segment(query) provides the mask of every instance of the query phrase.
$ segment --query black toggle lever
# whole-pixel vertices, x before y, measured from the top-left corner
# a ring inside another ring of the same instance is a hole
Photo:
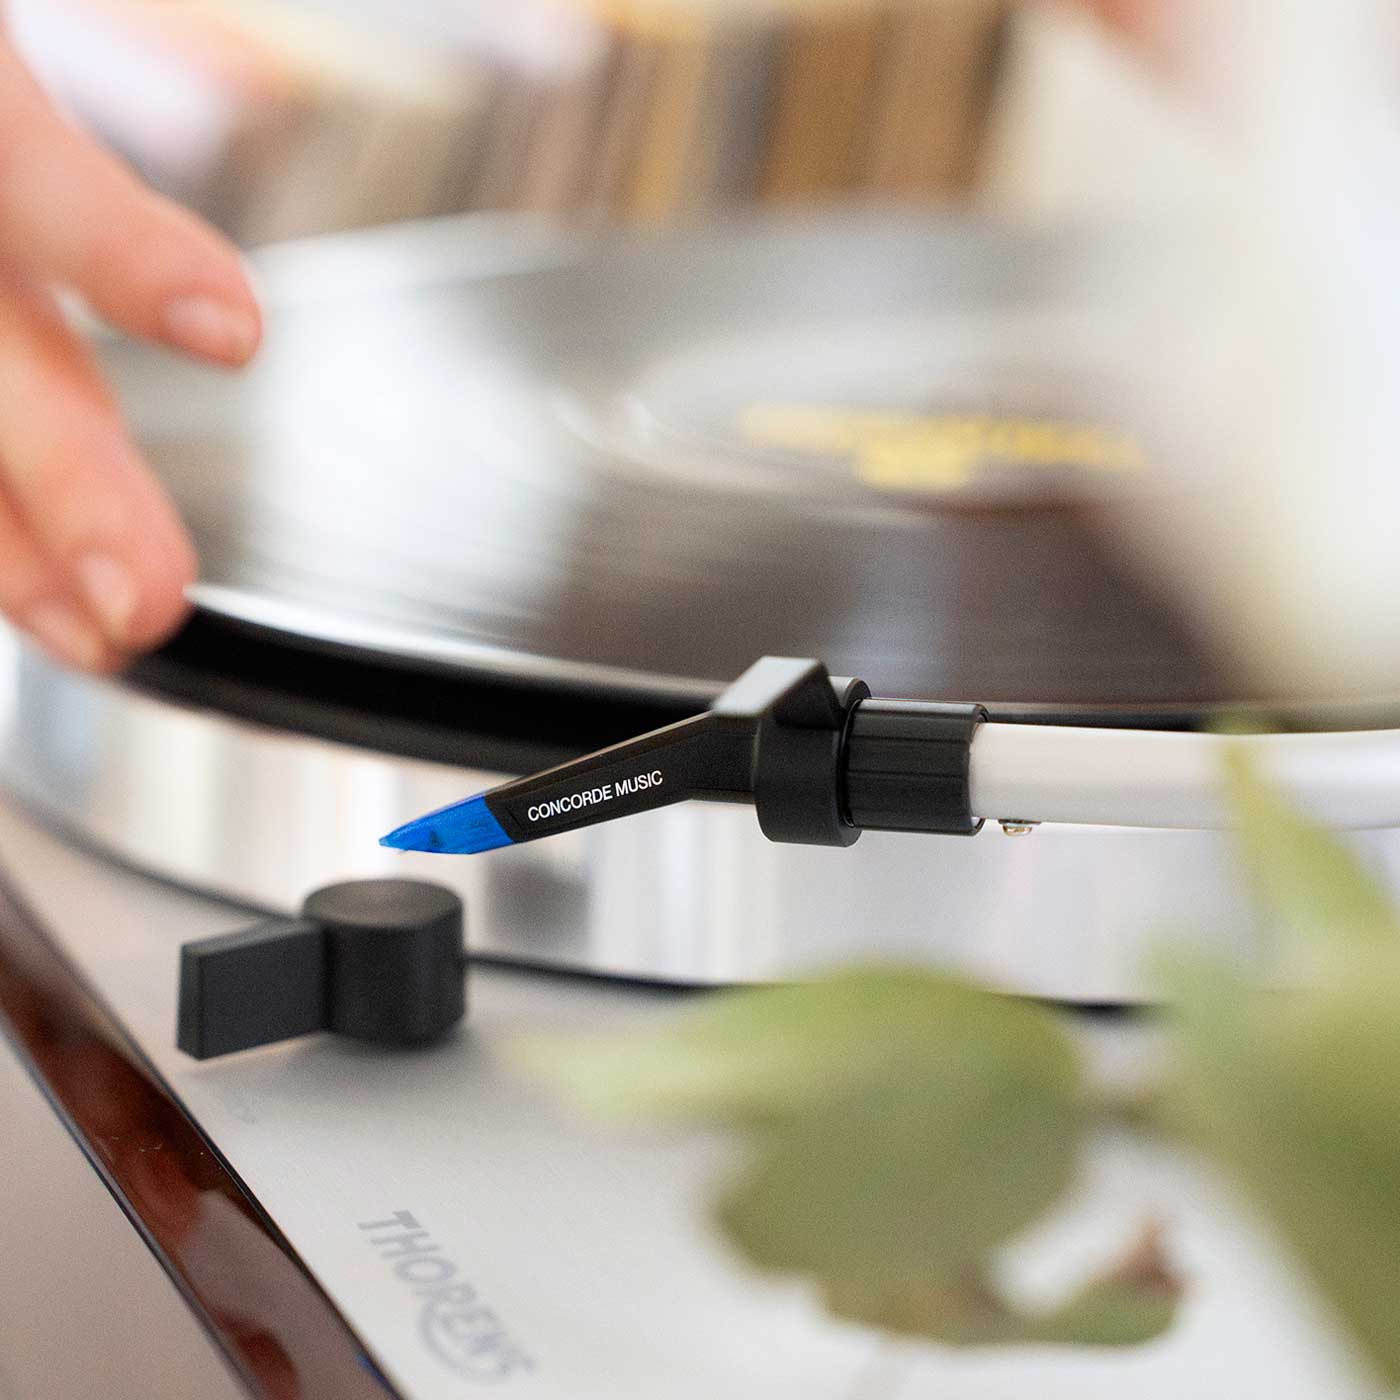
[[[180,1049],[200,1060],[324,1030],[381,1045],[406,1046],[436,1041],[465,1015],[464,904],[452,890],[424,881],[366,878],[323,887],[307,897],[299,920],[271,919],[242,931],[184,944],[181,949],[177,1042]]]

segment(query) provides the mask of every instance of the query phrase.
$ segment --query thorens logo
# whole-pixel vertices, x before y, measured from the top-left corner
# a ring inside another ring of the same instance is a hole
[[[481,1383],[501,1382],[535,1369],[535,1361],[516,1344],[497,1315],[483,1303],[474,1287],[460,1278],[458,1268],[409,1211],[398,1211],[388,1218],[361,1223],[358,1228],[369,1236],[369,1243],[421,1305],[418,1320],[420,1336],[429,1350],[450,1369],[468,1380]]]

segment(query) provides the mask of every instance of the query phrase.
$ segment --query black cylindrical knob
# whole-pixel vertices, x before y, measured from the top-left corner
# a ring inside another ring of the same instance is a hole
[[[408,1045],[436,1039],[457,1023],[465,1013],[464,909],[460,897],[440,885],[405,879],[365,879],[325,886],[307,897],[302,916],[325,930],[326,1028],[345,1035],[381,1044]]]
[[[972,737],[987,713],[980,706],[936,704],[901,700],[865,699],[854,708],[847,732],[845,783],[846,813],[857,828],[966,835],[975,833],[983,825],[970,809],[969,764]]]

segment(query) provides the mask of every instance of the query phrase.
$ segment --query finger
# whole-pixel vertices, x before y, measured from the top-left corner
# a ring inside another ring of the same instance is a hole
[[[1087,7],[1095,11],[1111,25],[1127,32],[1141,34],[1148,32],[1152,21],[1156,16],[1159,0],[1087,0]]]
[[[163,640],[185,616],[184,588],[195,575],[193,548],[166,493],[139,459],[87,349],[64,322],[48,296],[34,288],[0,283],[0,481],[41,553],[82,601],[110,644],[122,649],[142,649]]]
[[[219,363],[242,364],[255,352],[261,333],[260,313],[235,248],[196,217],[146,188],[121,162],[61,117],[0,35],[0,247],[8,264],[21,266],[38,279],[58,282],[76,289],[99,315],[135,335],[164,342]]]
[[[1161,0],[1078,0],[1079,8],[1093,11],[1109,26],[1129,39],[1134,49],[1157,66],[1174,71],[1180,63],[1183,17],[1177,8]]]
[[[0,612],[29,634],[58,662],[86,671],[110,671],[120,663],[121,654],[111,647],[58,571],[44,558],[7,495],[0,493]]]

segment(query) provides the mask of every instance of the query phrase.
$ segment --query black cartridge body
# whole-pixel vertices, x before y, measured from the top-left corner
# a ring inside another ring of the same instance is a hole
[[[863,681],[832,676],[815,660],[767,657],[755,663],[702,714],[486,792],[408,822],[381,840],[398,849],[454,853],[484,852],[691,799],[753,803],[762,832],[774,841],[849,847],[865,829],[970,835],[982,826],[970,803],[970,753],[976,730],[987,717],[982,706],[873,698]]]

